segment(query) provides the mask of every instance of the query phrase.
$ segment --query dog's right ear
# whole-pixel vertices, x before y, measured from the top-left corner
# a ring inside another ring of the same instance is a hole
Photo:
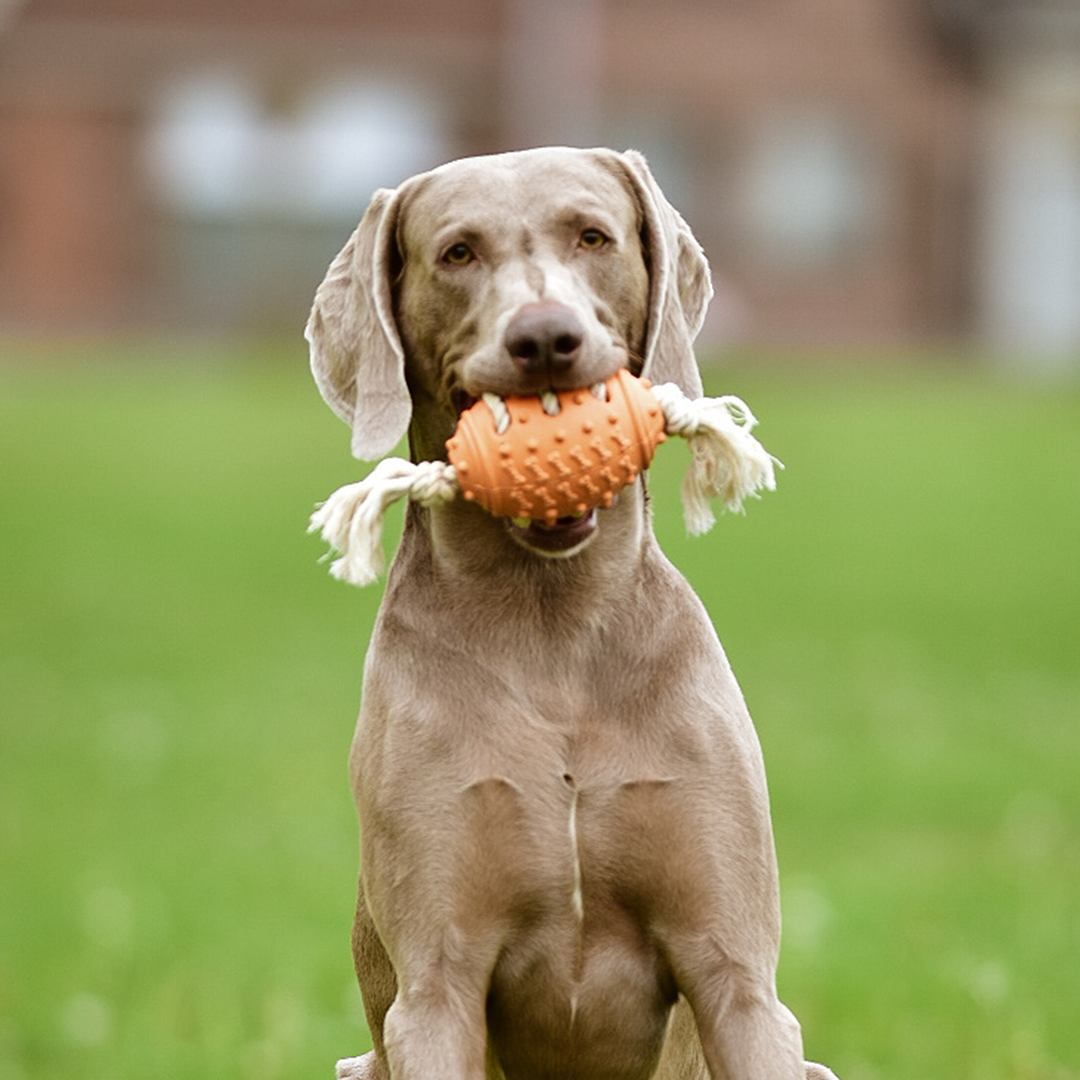
[[[399,258],[395,237],[400,190],[379,189],[351,238],[334,260],[318,288],[304,334],[310,345],[311,370],[323,398],[352,428],[352,454],[359,459],[374,460],[387,454],[405,434],[411,417],[411,401],[405,378],[404,352],[394,317],[391,287],[395,263]]]

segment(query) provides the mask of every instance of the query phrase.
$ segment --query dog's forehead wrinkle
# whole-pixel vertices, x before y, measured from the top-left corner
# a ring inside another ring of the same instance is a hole
[[[407,226],[417,234],[457,232],[464,237],[492,232],[506,237],[506,222],[523,220],[529,224],[531,235],[546,234],[554,223],[564,228],[581,227],[588,222],[614,230],[620,225],[630,231],[637,231],[638,207],[624,181],[606,169],[583,168],[583,162],[574,158],[564,161],[508,155],[505,160],[495,159],[498,167],[492,168],[487,159],[456,161],[429,175],[411,196]]]

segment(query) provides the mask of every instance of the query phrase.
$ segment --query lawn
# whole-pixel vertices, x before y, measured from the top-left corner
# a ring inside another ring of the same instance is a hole
[[[344,428],[317,399],[300,346],[147,348],[0,347],[0,1080],[279,1080],[332,1076],[333,1059],[366,1047],[348,945],[356,866],[356,828],[344,772],[366,642],[380,593],[332,582],[305,527],[310,505],[357,475]],[[710,374],[710,391],[742,393],[761,417],[761,440],[787,464],[776,491],[698,540],[684,536],[676,494],[686,450],[664,446],[652,471],[658,534],[709,606],[758,723],[770,778],[786,915],[780,993],[802,1019],[808,1055],[831,1063],[843,1080],[1078,1080],[1080,1068],[1080,394],[1077,387],[1034,385],[967,366],[849,364],[840,370],[742,359]]]

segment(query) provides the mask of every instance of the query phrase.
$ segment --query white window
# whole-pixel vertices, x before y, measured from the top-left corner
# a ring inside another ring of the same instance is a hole
[[[232,73],[210,73],[168,87],[152,120],[147,146],[148,164],[154,186],[167,204],[182,215],[201,216],[262,215],[324,219],[358,216],[376,187],[396,184],[407,176],[437,163],[446,155],[438,111],[412,88],[378,83],[346,82],[315,86],[298,94],[286,109],[269,109],[252,82]]]
[[[1080,77],[1075,77],[1072,90],[1053,97],[1015,95],[1011,102],[999,102],[992,113],[985,165],[985,191],[982,203],[982,243],[978,261],[983,329],[990,342],[1005,349],[1032,350],[1049,358],[1074,356],[1080,347]]]
[[[778,269],[809,270],[849,263],[864,251],[871,241],[880,216],[881,186],[875,145],[863,135],[861,129],[830,113],[810,111],[779,114],[764,118],[751,135],[745,182],[752,256]]]

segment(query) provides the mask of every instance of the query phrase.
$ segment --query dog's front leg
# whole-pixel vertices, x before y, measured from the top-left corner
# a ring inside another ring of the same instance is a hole
[[[387,1059],[393,1080],[485,1080],[487,1049],[486,1003],[489,973],[468,956],[469,944],[461,940],[448,950],[437,949],[426,962],[406,961],[399,964],[397,995],[385,1018],[384,1034]]]
[[[695,966],[682,973],[682,988],[692,1006],[702,1050],[712,1078],[752,1077],[756,1080],[801,1080],[812,1075],[804,1062],[800,1027],[794,1016],[776,997],[771,977],[764,971],[759,974],[699,946]]]
[[[441,961],[426,985],[435,987],[435,993],[412,990],[408,995],[399,993],[397,976],[368,909],[361,880],[353,932],[354,960],[374,1049],[361,1057],[341,1060],[337,1067],[338,1080],[396,1080],[400,1077],[448,1078],[485,1076],[483,1068],[476,1072],[474,1044],[480,1047],[481,1060],[486,1052],[486,1017],[483,1012],[488,974],[474,967],[471,954],[459,978],[450,975]],[[470,995],[481,1002],[479,1019],[474,1008],[462,1007],[467,994],[451,990],[463,981],[483,988]],[[441,1015],[443,1004],[451,1009],[450,1024]],[[449,1064],[461,1057],[460,1067]],[[399,1008],[391,1010],[396,1000]]]
[[[424,814],[425,829],[412,828],[384,837],[378,828],[369,830],[364,850],[369,867],[380,866],[382,872],[364,876],[368,903],[383,960],[392,962],[397,991],[382,1021],[382,1044],[392,1080],[486,1080],[488,1056],[487,1002],[492,976],[507,938],[507,906],[499,894],[508,873],[499,874],[504,861],[495,863],[484,846],[505,827],[507,793],[499,800],[503,786],[494,781],[490,800],[483,799],[484,785],[472,789],[469,814],[447,808],[440,813]],[[378,1002],[365,1001],[375,1038]],[[361,954],[361,982],[364,987],[369,974]],[[384,978],[375,993],[385,1002],[386,987]],[[480,830],[480,821],[486,822],[487,833]],[[461,837],[473,840],[462,846]]]

